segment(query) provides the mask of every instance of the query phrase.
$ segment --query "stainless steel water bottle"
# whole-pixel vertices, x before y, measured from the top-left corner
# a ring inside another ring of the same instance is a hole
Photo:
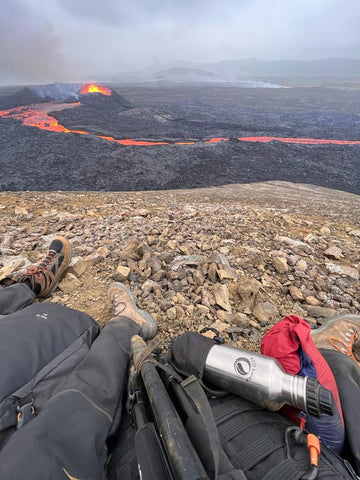
[[[333,415],[333,398],[331,392],[319,384],[317,380],[312,378],[289,374],[284,371],[279,361],[271,357],[238,349],[224,345],[214,345],[210,350],[206,358],[204,374],[204,380],[224,389],[241,397],[271,410],[279,410],[285,403],[294,406],[310,415],[320,417],[324,414]]]

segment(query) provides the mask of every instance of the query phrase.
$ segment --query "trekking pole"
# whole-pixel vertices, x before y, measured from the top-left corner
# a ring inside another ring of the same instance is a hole
[[[168,460],[162,443],[152,419],[151,413],[148,408],[148,400],[141,377],[132,366],[130,370],[129,383],[129,395],[127,408],[132,416],[136,431],[134,441],[136,454],[140,476],[141,480],[174,480]]]
[[[163,356],[160,360],[166,368],[160,372],[161,377],[175,404],[189,437],[197,452],[202,463],[211,479],[218,478],[216,476],[234,471],[234,468],[221,446],[215,422],[210,405],[200,385],[194,376],[189,377],[180,383],[177,378],[177,374],[172,365],[170,365]]]
[[[150,356],[143,358],[145,349],[147,346],[143,339],[136,335],[131,339],[131,344],[134,362],[136,369],[140,371],[158,429],[166,451],[172,471],[176,480],[208,480],[209,478],[192,444],[177,412],[171,400]]]

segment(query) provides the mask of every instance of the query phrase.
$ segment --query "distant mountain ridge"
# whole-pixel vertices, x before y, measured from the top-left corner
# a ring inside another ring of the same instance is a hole
[[[137,72],[120,73],[102,78],[104,81],[155,82],[163,81],[172,82],[233,82],[258,79],[271,81],[274,77],[298,77],[313,78],[317,77],[330,78],[348,77],[360,80],[360,59],[332,58],[313,60],[263,60],[256,58],[224,60],[210,63],[179,62],[153,66]]]
[[[279,60],[267,61],[254,58],[243,60],[235,60],[221,61],[214,64],[203,65],[204,67],[213,73],[234,74],[238,77],[251,76],[310,76],[314,75],[319,76],[360,76],[360,59],[353,59],[331,58],[307,61],[291,60]]]
[[[218,81],[221,79],[216,74],[203,70],[197,68],[181,67],[171,68],[160,71],[157,76],[156,80],[179,81],[200,81],[209,82]]]

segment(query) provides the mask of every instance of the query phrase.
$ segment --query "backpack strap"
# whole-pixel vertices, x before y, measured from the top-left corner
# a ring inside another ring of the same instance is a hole
[[[245,471],[249,470],[264,459],[277,450],[284,447],[284,437],[282,432],[273,432],[273,433],[260,437],[245,448],[232,458],[232,463],[235,468],[240,468]]]
[[[277,425],[279,424],[279,420],[277,416],[269,417],[266,412],[260,411],[255,412],[251,409],[247,408],[242,412],[240,411],[238,415],[236,415],[228,420],[226,424],[226,430],[222,429],[220,431],[220,436],[221,444],[225,444],[235,437],[254,426],[261,424]]]
[[[213,478],[217,479],[219,474],[225,474],[234,471],[234,468],[221,446],[218,432],[210,405],[205,393],[195,376],[192,375],[180,383],[186,393],[192,401],[197,409],[206,428],[207,434],[207,439],[208,446],[204,446],[211,451],[211,461],[212,465],[211,470],[213,474]]]
[[[306,470],[300,468],[300,466],[298,462],[292,458],[288,458],[280,462],[273,467],[265,476],[262,480],[299,480],[306,472]]]
[[[257,410],[263,410],[263,408],[251,403],[246,401],[238,402],[234,402],[235,397],[228,395],[230,401],[222,401],[221,403],[217,403],[213,402],[211,406],[212,410],[217,426],[221,425],[222,423],[226,422],[233,417],[246,412]]]
[[[247,480],[247,478],[244,473],[240,470],[234,470],[234,471],[219,475],[218,480]]]

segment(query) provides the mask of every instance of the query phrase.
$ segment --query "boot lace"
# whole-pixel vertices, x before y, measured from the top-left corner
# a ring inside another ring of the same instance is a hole
[[[118,294],[114,294],[112,300],[112,304],[111,308],[112,314],[113,316],[117,316],[121,314],[125,309],[126,306],[124,302],[120,301],[118,297]]]
[[[55,259],[57,255],[56,251],[51,250],[48,254],[41,262],[39,265],[30,265],[26,271],[25,275],[36,276],[40,274],[45,274],[45,270],[47,270],[49,266]]]
[[[355,341],[358,337],[356,330],[355,330],[351,328],[349,332],[346,333],[346,337],[348,338],[348,342],[346,343],[342,340],[339,339],[335,337],[329,337],[328,339],[330,344],[338,351],[347,355],[351,358],[357,363],[359,364],[352,351],[352,348]]]

